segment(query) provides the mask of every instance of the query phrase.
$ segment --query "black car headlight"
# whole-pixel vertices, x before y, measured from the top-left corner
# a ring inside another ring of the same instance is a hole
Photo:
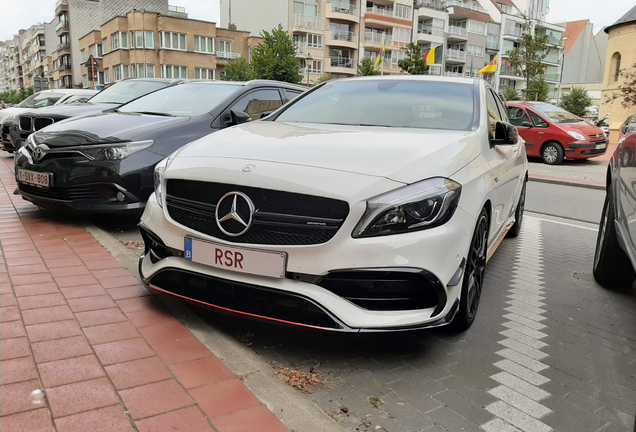
[[[68,147],[64,150],[78,150],[88,158],[92,160],[104,161],[113,160],[121,160],[135,153],[151,146],[155,142],[152,140],[146,140],[142,141],[111,144],[105,144],[82,146],[77,148],[75,147]]]
[[[443,178],[432,178],[402,187],[374,198],[367,202],[367,209],[352,233],[353,238],[387,235],[426,229],[444,224],[450,219],[456,210],[461,192],[461,185],[449,179]]]

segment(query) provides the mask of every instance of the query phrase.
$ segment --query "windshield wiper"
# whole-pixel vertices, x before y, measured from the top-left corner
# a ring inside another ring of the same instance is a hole
[[[135,112],[139,114],[153,115],[162,116],[175,117],[177,116],[168,113],[158,112],[146,111],[143,111],[139,112]]]

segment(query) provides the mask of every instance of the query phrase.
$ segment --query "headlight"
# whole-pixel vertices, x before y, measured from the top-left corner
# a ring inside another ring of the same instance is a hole
[[[353,238],[387,235],[431,228],[446,223],[452,216],[458,204],[461,191],[461,185],[449,179],[443,178],[433,178],[403,187],[374,198],[368,201],[366,211],[352,233]]]
[[[121,160],[152,145],[155,141],[149,140],[143,141],[111,144],[89,145],[74,147],[68,147],[64,150],[78,150],[87,157],[92,160]]]
[[[155,167],[154,172],[154,188],[158,204],[163,207],[162,197],[163,187],[163,182],[165,174],[166,169],[175,156],[175,153],[174,153],[160,161]]]
[[[580,133],[573,131],[568,131],[567,133],[571,136],[577,140],[584,141],[586,141],[587,140],[585,136]]]

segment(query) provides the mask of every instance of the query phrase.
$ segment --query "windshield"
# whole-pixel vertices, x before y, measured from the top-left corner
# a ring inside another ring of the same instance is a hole
[[[570,123],[579,122],[582,120],[577,117],[571,113],[559,107],[553,105],[547,104],[539,104],[535,105],[532,105],[532,108],[545,117],[546,117],[555,123]]]
[[[473,119],[473,85],[448,82],[389,79],[359,80],[329,82],[319,89],[305,96],[282,113],[275,121],[374,126],[458,130],[469,130]]]
[[[30,96],[20,103],[17,107],[24,108],[37,108],[49,106],[53,105],[61,98],[66,94],[64,93],[40,92],[34,94]]]
[[[117,104],[123,104],[154,91],[166,87],[170,83],[166,82],[130,81],[120,81],[105,89],[90,99],[90,103],[98,104],[102,103]]]
[[[153,113],[161,115],[186,116],[197,116],[209,112],[217,106],[237,90],[241,86],[235,85],[203,83],[196,84],[183,84],[170,87],[158,92],[149,94],[131,102],[123,106],[118,110],[121,112],[130,112]]]

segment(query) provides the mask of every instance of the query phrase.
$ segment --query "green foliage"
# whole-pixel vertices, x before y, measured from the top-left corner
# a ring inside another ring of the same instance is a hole
[[[300,83],[303,77],[299,72],[299,65],[296,56],[296,46],[291,36],[283,30],[282,25],[279,24],[278,28],[274,29],[270,32],[264,31],[261,35],[263,42],[254,48],[252,65],[257,78],[262,79],[268,79],[282,81],[292,83]]]
[[[548,43],[549,39],[548,35],[537,36],[533,36],[530,31],[532,26],[530,22],[526,22],[523,26],[523,33],[518,41],[519,45],[517,49],[506,52],[506,54],[509,58],[508,60],[512,67],[516,68],[516,75],[523,77],[526,82],[526,87],[530,89],[530,84],[538,75],[543,75],[545,66],[543,61],[549,54],[552,48]]]
[[[17,90],[13,90],[1,93],[0,94],[0,100],[4,101],[7,104],[17,104],[21,102],[28,97],[34,93],[34,86],[26,87],[22,86]]]
[[[506,100],[507,101],[512,101],[519,100],[521,99],[518,92],[515,89],[511,87],[506,87],[502,88],[502,93],[503,93]]]
[[[326,73],[317,79],[314,85],[317,85],[321,83],[332,79],[332,77],[330,73]]]
[[[568,94],[563,95],[560,105],[562,108],[580,117],[586,116],[586,108],[592,105],[592,100],[589,96],[586,90],[582,87],[573,87]]]
[[[538,101],[543,102],[547,102],[549,95],[550,89],[549,85],[542,76],[538,76],[533,79],[530,83],[528,87],[529,90],[532,90],[532,92],[527,92],[526,100]]]
[[[382,72],[375,70],[374,66],[375,62],[373,58],[369,57],[364,57],[360,62],[357,67],[357,76],[363,76],[380,75]]]
[[[257,78],[253,67],[244,56],[227,61],[229,63],[225,66],[223,75],[221,75],[221,80],[230,81],[247,81]]]
[[[425,73],[428,71],[429,67],[426,65],[421,52],[421,46],[415,42],[411,42],[407,47],[402,48],[402,51],[406,52],[408,56],[407,58],[398,61],[398,66],[405,72],[412,75],[420,75]]]

